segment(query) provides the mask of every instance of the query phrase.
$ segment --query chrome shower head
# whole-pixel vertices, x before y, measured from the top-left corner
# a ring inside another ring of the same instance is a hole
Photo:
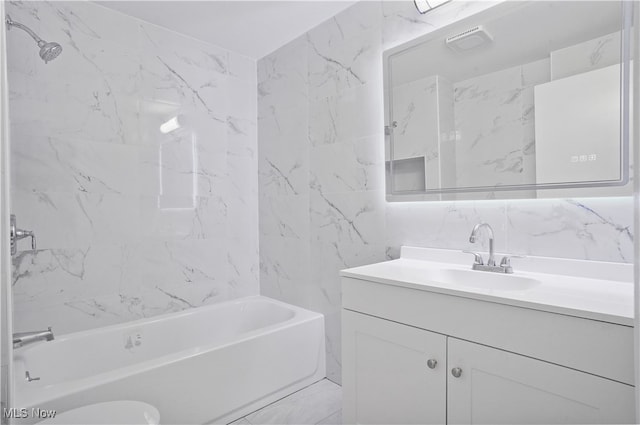
[[[40,50],[39,54],[42,59],[47,63],[52,60],[59,56],[62,51],[62,47],[58,43],[54,42],[46,42],[42,41],[38,43]]]
[[[62,48],[60,44],[53,42],[47,42],[43,40],[28,27],[20,23],[13,21],[7,13],[6,18],[6,24],[8,30],[14,27],[20,28],[26,32],[35,40],[37,44],[40,49],[40,57],[47,63],[52,60],[59,56],[62,51]]]

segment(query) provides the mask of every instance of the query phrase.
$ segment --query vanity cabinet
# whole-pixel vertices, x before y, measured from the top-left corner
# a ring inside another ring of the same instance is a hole
[[[485,424],[634,423],[633,348],[632,327],[510,306],[462,297],[441,294],[343,277],[343,423],[428,424]]]
[[[442,424],[446,422],[446,372],[447,336],[349,311],[343,311],[343,342],[348,345],[343,347],[343,390],[350,395],[350,401],[343,406],[344,423],[392,424],[396,423],[417,424]]]
[[[448,349],[447,422],[453,424],[515,424],[522,423],[549,424],[580,424],[633,423],[634,387],[579,371],[497,349],[448,337]],[[458,378],[451,375],[452,368],[457,368],[462,372]]]

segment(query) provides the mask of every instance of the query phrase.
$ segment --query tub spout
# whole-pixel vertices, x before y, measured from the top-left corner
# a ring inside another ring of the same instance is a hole
[[[50,341],[54,339],[54,335],[50,326],[47,330],[41,331],[28,332],[16,333],[13,334],[13,347],[18,348],[23,346],[40,341]]]

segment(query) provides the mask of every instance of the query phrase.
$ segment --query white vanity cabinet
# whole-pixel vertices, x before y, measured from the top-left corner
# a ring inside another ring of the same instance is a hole
[[[426,285],[409,286],[373,276],[369,281],[365,267],[342,272],[343,304],[342,316],[343,396],[343,423],[426,424],[485,424],[634,423],[633,326],[515,305],[496,296],[486,297],[440,290]]]
[[[415,424],[443,424],[446,420],[446,373],[447,337],[439,334],[346,310],[343,313],[343,369],[343,392],[350,394],[350,399],[343,407],[343,417],[344,423],[392,424],[396,423]]]
[[[454,424],[516,424],[520,423],[553,424],[567,423],[580,424],[634,423],[634,387],[594,375],[505,351],[448,337],[448,356],[449,376],[447,390],[447,422]],[[452,368],[457,368],[461,373],[458,379],[450,374]]]

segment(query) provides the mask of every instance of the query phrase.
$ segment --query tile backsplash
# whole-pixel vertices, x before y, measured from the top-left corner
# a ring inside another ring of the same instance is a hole
[[[491,223],[496,233],[496,251],[517,254],[625,262],[631,262],[633,249],[632,221],[633,210],[631,197],[579,199],[496,200],[418,203],[389,203],[385,202],[382,67],[382,51],[491,6],[498,2],[457,1],[420,16],[411,1],[360,2],[258,61],[258,93],[260,280],[262,294],[322,312],[326,317],[328,373],[330,379],[340,382],[340,314],[341,302],[339,270],[398,257],[400,245],[461,249],[469,249],[468,236],[473,226],[482,220]]]
[[[38,34],[63,45],[62,55],[45,65],[30,37],[18,30],[7,33],[11,124],[12,212],[16,214],[19,227],[35,231],[39,249],[30,252],[27,240],[19,242],[19,252],[14,258],[13,288],[15,331],[25,331],[51,326],[60,334],[176,311],[259,292],[257,204],[256,61],[220,48],[129,17],[90,2],[10,2],[6,11],[17,21],[32,27]]]

